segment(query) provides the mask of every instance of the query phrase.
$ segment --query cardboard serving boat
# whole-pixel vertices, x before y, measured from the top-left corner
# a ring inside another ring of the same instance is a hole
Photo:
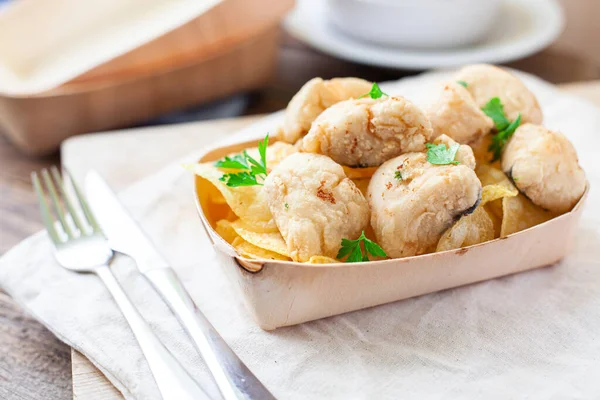
[[[260,327],[269,330],[379,305],[550,265],[562,259],[569,251],[576,231],[583,206],[589,190],[589,183],[583,196],[571,211],[546,222],[516,233],[477,245],[442,252],[404,258],[356,263],[308,264],[286,261],[268,260],[260,261],[241,257],[232,246],[217,234],[214,228],[218,216],[212,215],[207,205],[206,186],[209,182],[196,176],[195,187],[197,208],[203,224],[229,276],[240,290],[248,309]],[[209,162],[256,145],[255,140],[214,149],[204,154],[198,162]]]

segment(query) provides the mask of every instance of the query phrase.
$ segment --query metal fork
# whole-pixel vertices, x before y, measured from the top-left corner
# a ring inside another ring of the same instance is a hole
[[[109,268],[109,264],[114,254],[93,215],[85,199],[69,175],[70,180],[76,199],[76,203],[67,193],[67,189],[57,168],[51,169],[52,177],[46,168],[41,173],[43,185],[36,172],[31,173],[32,182],[39,201],[42,217],[50,238],[55,246],[55,258],[64,268],[81,273],[94,273],[99,276],[106,286],[129,324],[147,361],[163,399],[168,400],[195,399],[204,399],[209,398],[193,379],[156,336],[126,294]],[[54,212],[58,218],[58,222],[54,219],[44,191],[44,185],[52,201]],[[77,209],[83,211],[78,214]]]

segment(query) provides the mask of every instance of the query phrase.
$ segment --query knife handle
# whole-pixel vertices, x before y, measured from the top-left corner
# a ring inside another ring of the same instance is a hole
[[[93,270],[100,277],[110,292],[130,327],[141,349],[156,383],[163,400],[180,400],[184,399],[191,400],[204,399],[209,398],[197,383],[187,372],[153,332],[148,324],[135,307],[111,271],[109,265],[102,265]]]
[[[146,277],[170,307],[188,333],[210,370],[225,400],[263,400],[276,399],[238,357],[218,333],[195,304],[174,271],[170,268],[157,268],[144,273]]]

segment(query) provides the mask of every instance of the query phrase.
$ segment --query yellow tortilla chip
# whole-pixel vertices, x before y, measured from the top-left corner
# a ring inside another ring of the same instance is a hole
[[[240,237],[234,239],[232,244],[233,246],[241,257],[252,259],[258,259],[277,260],[290,261],[291,259],[276,253],[256,246],[246,241]]]
[[[521,194],[514,197],[506,197],[502,199],[503,216],[500,235],[503,237],[529,228],[547,221],[553,218],[557,215],[541,208],[531,202],[528,198]]]
[[[286,243],[279,231],[275,232],[258,232],[252,229],[254,227],[247,224],[242,220],[237,220],[231,225],[236,234],[248,242],[260,248],[274,252],[284,256],[289,256]]]
[[[437,245],[436,252],[444,251],[473,245],[485,242],[494,239],[494,225],[492,220],[483,207],[477,207],[473,213],[468,215],[463,216],[450,228],[442,235]]]

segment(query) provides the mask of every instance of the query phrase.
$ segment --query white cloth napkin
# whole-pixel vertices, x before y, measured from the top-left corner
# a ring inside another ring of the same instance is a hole
[[[600,111],[588,103],[561,93],[537,79],[525,75],[528,86],[536,92],[542,104],[547,127],[564,131],[575,144],[592,187],[572,253],[556,265],[485,282],[269,332],[259,329],[241,303],[236,287],[229,284],[198,218],[192,198],[192,178],[176,163],[134,185],[122,194],[122,200],[163,251],[204,313],[234,350],[279,399],[504,399],[515,398],[560,399],[569,398],[600,399],[600,381],[597,377],[600,364],[600,199],[597,188],[600,183],[599,153]],[[85,354],[128,399],[156,399],[160,398],[147,366],[126,323],[99,279],[92,275],[79,275],[60,268],[51,257],[51,246],[44,232],[26,240],[0,259],[0,283],[3,289],[66,343]],[[112,265],[115,273],[158,335],[199,381],[213,399],[219,396],[205,367],[180,326],[126,257],[118,257]],[[433,74],[384,85],[384,91],[417,99],[423,90],[443,77]],[[240,135],[260,137],[276,117]]]

